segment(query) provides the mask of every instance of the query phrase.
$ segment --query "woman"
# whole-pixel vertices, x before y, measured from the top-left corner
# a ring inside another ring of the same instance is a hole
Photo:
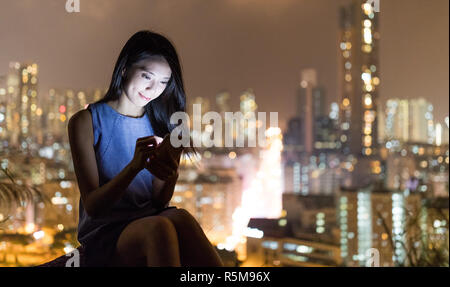
[[[223,266],[220,258],[196,221],[186,210],[168,206],[178,177],[178,161],[163,162],[155,159],[155,147],[176,127],[168,121],[174,112],[185,111],[186,101],[180,65],[175,49],[168,39],[161,35],[148,31],[140,31],[133,35],[124,46],[116,63],[109,88],[104,98],[73,115],[68,123],[68,130],[72,156],[81,196],[79,210],[78,240],[84,247],[87,265],[92,266]]]

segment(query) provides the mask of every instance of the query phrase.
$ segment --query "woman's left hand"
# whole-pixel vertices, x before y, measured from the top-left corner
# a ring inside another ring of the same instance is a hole
[[[152,185],[153,189],[152,196],[152,201],[155,207],[165,207],[170,201],[173,195],[175,186],[178,178],[178,169],[180,161],[180,157],[181,153],[177,150],[172,149],[169,141],[170,137],[166,136],[165,139],[157,148],[146,163],[146,168],[153,176]]]
[[[162,181],[166,181],[178,177],[179,159],[178,161],[169,157],[161,156],[157,155],[158,151],[155,151],[155,154],[147,160],[146,165],[146,169],[151,173],[158,179]],[[158,137],[157,139],[158,145],[162,142],[162,138]]]
[[[156,159],[150,159],[150,161],[147,165],[146,169],[151,173],[158,179],[162,181],[167,181],[176,177],[178,177],[178,169],[179,163],[174,161],[172,162],[165,162],[159,161]]]

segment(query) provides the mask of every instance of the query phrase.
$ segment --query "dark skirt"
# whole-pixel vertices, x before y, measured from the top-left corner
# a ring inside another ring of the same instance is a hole
[[[150,216],[159,214],[159,213],[168,209],[177,208],[174,206],[168,206],[168,207],[155,211],[150,214],[145,214],[145,216],[107,224],[101,227],[98,231],[89,241],[82,244],[84,249],[85,263],[87,267],[104,267],[111,266],[111,262],[114,261],[112,257],[114,255],[117,241],[118,241],[120,235],[127,225],[133,221],[146,216]]]

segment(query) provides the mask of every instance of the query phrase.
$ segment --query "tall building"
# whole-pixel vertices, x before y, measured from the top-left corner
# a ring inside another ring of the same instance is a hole
[[[342,189],[339,199],[339,214],[341,254],[346,266],[373,266],[378,263],[381,266],[393,266],[398,263],[401,264],[406,260],[406,251],[400,242],[404,242],[409,235],[407,229],[408,211],[412,217],[417,213],[416,209],[420,204],[420,196],[417,194],[405,194],[402,192],[395,192],[387,190],[379,190],[369,187],[351,190]],[[378,258],[380,262],[372,262],[370,258]]]
[[[19,83],[20,95],[20,106],[19,110],[20,114],[21,146],[23,149],[27,149],[28,145],[35,141],[36,132],[40,131],[40,115],[37,114],[37,82],[38,84],[37,76],[38,70],[36,64],[27,65],[22,64],[19,70],[19,79],[21,79]]]
[[[409,105],[408,100],[390,99],[386,102],[386,117],[385,140],[390,140],[394,139],[398,140],[402,142],[408,142],[410,138],[409,127]]]
[[[366,0],[352,0],[350,5],[341,7],[340,14],[340,43],[339,88],[341,95],[341,139],[343,154],[360,154],[368,156],[377,153],[377,117],[376,110],[378,99],[378,85],[380,84],[378,60],[380,35],[378,29],[378,14]]]
[[[209,168],[207,173],[198,173],[196,170],[182,167],[179,180],[175,188],[174,195],[171,200],[171,204],[187,210],[194,215],[199,223],[205,231],[210,241],[216,244],[220,242],[225,242],[226,238],[231,235],[233,226],[232,215],[235,209],[240,204],[241,188],[241,182],[234,168]]]
[[[330,107],[330,111],[328,115],[324,115],[322,110],[321,116],[315,117],[315,141],[314,146],[316,154],[321,151],[333,151],[340,150],[341,144],[339,138],[339,107],[337,103],[333,102]]]
[[[290,192],[299,193],[301,189],[300,164],[301,155],[304,150],[303,124],[302,119],[298,117],[294,117],[289,120],[288,125],[287,131],[283,135],[283,146],[282,157],[284,192]]]
[[[434,136],[433,107],[431,103],[422,98],[410,100],[410,126],[411,142],[425,143],[432,144],[434,141]]]
[[[417,99],[390,99],[386,102],[385,119],[383,130],[384,130],[384,141],[397,140],[405,143],[409,142],[414,143],[424,143],[432,144],[435,138],[433,116],[433,107],[429,102],[422,98]]]
[[[256,124],[257,110],[258,107],[255,100],[255,95],[252,89],[249,89],[240,95],[240,111],[243,116],[240,123],[239,122],[240,127],[239,128],[244,131],[244,135],[246,139],[250,133],[250,128],[256,129],[256,126],[253,126],[253,124]],[[256,120],[252,123],[251,122],[252,120]]]
[[[48,133],[57,141],[61,142],[64,137],[65,133],[65,129],[68,119],[67,117],[66,92],[58,89],[50,89],[47,96],[46,113],[46,125]]]
[[[20,126],[19,128],[20,115],[18,111],[19,103],[19,84],[20,80],[19,75],[20,63],[16,62],[9,62],[9,69],[8,73],[6,77],[6,114],[5,112],[6,120],[6,128],[9,135],[9,146],[17,148],[19,144]]]
[[[217,110],[215,111],[219,112],[222,118],[222,134],[223,138],[222,139],[221,146],[223,146],[225,141],[225,137],[229,137],[233,138],[233,130],[231,129],[228,131],[225,130],[225,120],[224,122],[226,112],[232,112],[230,103],[231,95],[228,91],[224,91],[219,93],[216,96],[216,106]],[[218,131],[213,131],[213,135],[216,136],[215,133]]]
[[[6,86],[4,91],[6,98],[4,115],[6,122],[6,126],[9,136],[9,145],[24,150],[28,150],[34,142],[38,142],[42,139],[41,130],[41,121],[42,111],[38,106],[37,90],[38,78],[38,67],[36,63],[30,64],[24,64],[17,62],[10,62],[9,69],[6,79]]]
[[[44,103],[45,103],[44,108],[45,119],[44,121],[46,133],[46,141],[50,140],[50,145],[55,141],[60,142],[67,138],[67,125],[70,118],[78,111],[86,108],[88,104],[98,100],[101,98],[102,92],[100,89],[96,89],[88,91],[81,90],[77,91],[70,89],[55,89],[51,88],[45,96]]]
[[[304,148],[305,152],[309,153],[313,153],[314,143],[314,123],[315,115],[314,117],[315,108],[318,107],[317,109],[320,110],[320,104],[314,104],[315,99],[320,99],[320,91],[314,91],[317,87],[317,73],[315,69],[305,69],[301,71],[301,78],[297,104],[297,113],[303,121],[304,127],[303,129],[304,133]]]
[[[298,117],[294,117],[289,120],[287,126],[287,131],[284,133],[283,138],[283,144],[289,146],[294,146],[298,148],[298,150],[301,150],[301,144],[302,146],[304,140],[303,135],[303,129],[302,120]]]
[[[202,124],[202,118],[204,114],[210,111],[210,100],[203,97],[196,97],[193,99],[188,101],[188,105],[186,109],[189,114],[190,118],[189,126],[192,131],[192,137],[194,141],[194,145],[198,145],[202,146],[203,133]],[[212,129],[208,129],[207,133],[212,133]]]
[[[339,130],[336,121],[335,121],[327,116],[322,116],[315,119],[314,140],[314,150],[319,151],[329,151],[336,150],[340,145],[338,137]]]
[[[385,184],[388,189],[397,190],[403,190],[406,188],[411,177],[415,173],[418,168],[417,160],[413,157],[401,156],[401,154],[391,154],[386,160],[385,164],[386,168]]]
[[[296,118],[302,123],[301,130],[296,131],[301,133],[302,141],[301,143],[303,151],[310,154],[317,150],[328,149],[328,148],[335,149],[334,139],[330,139],[331,134],[333,133],[334,125],[334,120],[327,116],[325,110],[325,89],[318,84],[317,73],[315,69],[303,69],[300,74],[300,84],[297,93],[297,105]],[[330,141],[334,143],[330,145]]]
[[[313,112],[314,118],[318,118],[326,116],[325,107],[325,96],[326,98],[325,90],[323,87],[319,86],[314,89],[312,94],[313,100]]]

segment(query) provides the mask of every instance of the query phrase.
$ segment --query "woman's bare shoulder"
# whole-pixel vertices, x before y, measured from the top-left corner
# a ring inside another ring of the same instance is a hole
[[[69,119],[68,126],[69,133],[82,133],[85,135],[90,135],[93,133],[88,131],[92,131],[92,118],[91,113],[88,109],[84,109],[77,112]]]

